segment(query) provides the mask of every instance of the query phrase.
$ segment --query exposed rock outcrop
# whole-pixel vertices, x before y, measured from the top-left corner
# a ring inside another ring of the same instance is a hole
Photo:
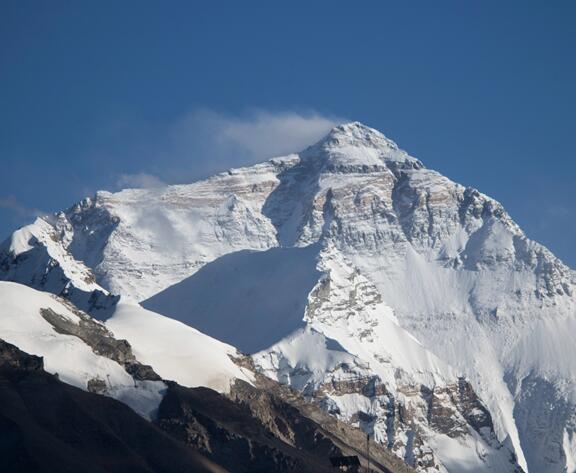
[[[18,370],[24,372],[38,372],[42,371],[44,366],[42,358],[37,356],[28,354],[22,351],[17,347],[0,339],[0,370]]]
[[[109,330],[102,323],[95,320],[91,317],[69,305],[69,309],[73,311],[80,319],[78,322],[68,319],[49,308],[41,308],[40,313],[45,320],[52,325],[54,329],[59,333],[75,336],[79,338],[92,348],[93,352],[115,361],[124,367],[128,373],[138,380],[160,381],[161,379],[150,366],[139,363],[136,359],[132,351],[130,344],[125,340],[117,340]]]

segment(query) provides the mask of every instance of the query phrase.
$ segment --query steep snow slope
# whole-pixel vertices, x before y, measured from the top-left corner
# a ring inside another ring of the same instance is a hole
[[[29,353],[44,357],[46,371],[58,375],[62,381],[85,390],[96,390],[124,402],[145,417],[152,417],[162,398],[162,394],[166,387],[162,381],[135,379],[118,361],[99,354],[79,337],[61,332],[61,326],[53,326],[45,311],[50,309],[61,320],[80,327],[83,321],[77,310],[65,302],[47,293],[40,292],[22,285],[8,282],[0,282],[0,338],[19,347]]]
[[[288,157],[243,170],[233,170],[211,179],[190,185],[172,186],[162,189],[128,189],[118,193],[98,192],[94,198],[87,198],[64,212],[37,219],[35,223],[20,230],[0,246],[0,273],[3,279],[18,281],[40,289],[61,293],[66,282],[69,288],[85,289],[85,280],[94,280],[114,294],[121,294],[124,298],[139,301],[149,297],[192,274],[206,263],[230,252],[247,249],[265,249],[276,246],[275,231],[269,220],[260,213],[261,204],[276,182],[276,174],[297,157]],[[58,284],[47,285],[45,271],[47,267],[64,274],[58,277]],[[37,248],[54,256],[48,260]]]
[[[185,289],[189,281],[200,295],[204,277],[199,270],[212,261],[218,267],[226,255],[244,250],[264,251],[279,246],[287,249],[309,247],[316,244],[325,249],[315,261],[318,271],[326,273],[331,258],[362,279],[381,305],[377,320],[392,313],[405,333],[415,336],[429,353],[467,377],[487,404],[497,437],[516,451],[520,463],[534,472],[557,473],[573,466],[576,443],[573,394],[575,390],[573,363],[576,353],[567,336],[556,342],[557,330],[572,329],[576,315],[575,274],[546,249],[527,238],[498,203],[475,190],[457,184],[422,165],[381,134],[356,122],[334,128],[327,137],[301,153],[226,173],[189,185],[150,190],[127,190],[114,194],[102,192],[62,213],[41,220],[13,235],[0,249],[0,276],[67,296],[83,289],[83,267],[95,277],[93,293],[101,309],[85,307],[98,317],[109,316],[106,291],[137,301],[149,299],[177,282]],[[373,320],[357,318],[358,331],[338,332],[341,356],[356,356],[354,342]],[[421,375],[402,344],[390,344],[397,336],[387,338],[395,362],[417,380]],[[340,323],[330,300],[322,317],[321,333],[330,340]],[[186,322],[202,321],[203,302],[192,301]],[[379,345],[362,344],[363,355],[372,370]],[[224,288],[216,288],[223,298],[209,307],[229,311]],[[432,380],[437,364],[426,354],[425,376]],[[313,294],[302,303],[302,318],[313,312]],[[434,449],[452,451],[452,442],[436,442]],[[544,409],[544,399],[554,399],[551,416]],[[390,415],[397,409],[390,406],[376,416]],[[458,384],[459,395],[468,392]],[[292,356],[288,365],[299,365]],[[432,401],[436,394],[422,394]],[[249,304],[240,313],[249,314]],[[328,290],[329,299],[338,295]],[[354,397],[352,403],[365,402]]]
[[[232,359],[240,357],[236,349],[179,322],[147,310],[138,305],[120,302],[111,318],[106,321],[106,326],[119,338],[127,339],[131,345],[136,356],[139,360],[152,366],[163,379],[175,381],[186,387],[205,386],[220,392],[229,392],[230,384],[237,378],[251,383],[252,377],[250,372],[238,366]]]
[[[16,283],[0,282],[0,338],[30,353],[44,357],[46,371],[57,374],[62,381],[82,389],[101,393],[115,398],[127,404],[145,417],[153,417],[166,389],[165,384],[153,376],[143,376],[129,365],[137,362],[148,364],[164,379],[173,380],[187,387],[205,386],[221,392],[228,392],[231,384],[237,378],[251,383],[252,377],[249,371],[241,368],[232,360],[240,356],[234,348],[207,336],[190,327],[158,314],[146,310],[139,306],[125,303],[118,304],[105,326],[82,313],[68,302],[46,293]],[[122,341],[128,340],[129,346]]]
[[[470,378],[484,400],[488,402],[500,437],[507,434],[521,456],[520,440],[515,431],[514,410],[525,402],[523,398],[515,405],[513,388],[532,370],[538,379],[547,380],[550,373],[540,372],[541,362],[535,351],[530,351],[525,362],[531,368],[520,372],[509,364],[514,347],[534,331],[538,320],[574,318],[574,274],[544,248],[527,239],[498,203],[472,189],[465,189],[408,157],[386,162],[390,173],[378,176],[371,172],[358,175],[356,166],[332,166],[334,149],[356,145],[356,164],[360,154],[365,153],[366,166],[370,166],[374,146],[380,146],[374,132],[359,126],[350,130],[341,130],[306,152],[306,159],[327,163],[318,174],[319,189],[314,198],[324,197],[331,202],[327,211],[304,222],[296,244],[308,244],[319,236],[309,230],[322,226],[322,237],[332,241],[342,253],[348,256],[355,266],[375,283],[384,300],[394,308],[401,323],[443,359],[454,365]],[[536,444],[561,444],[564,425],[561,421],[546,432],[522,432],[522,443],[530,450]],[[531,467],[537,471],[562,471],[564,453],[556,447],[555,454],[533,459]],[[554,384],[560,398],[566,399],[574,389],[574,374],[565,379],[560,370],[556,370]],[[575,348],[566,345],[561,358],[573,360],[576,356]],[[298,195],[298,189],[292,189],[291,194]]]
[[[62,221],[62,215],[37,218],[34,223],[18,230],[9,238],[0,245],[0,272],[5,280],[14,281],[67,298],[82,310],[105,315],[118,299],[97,284],[90,268],[80,261],[76,260],[70,252],[73,244],[71,232],[59,231],[55,225],[57,221]]]

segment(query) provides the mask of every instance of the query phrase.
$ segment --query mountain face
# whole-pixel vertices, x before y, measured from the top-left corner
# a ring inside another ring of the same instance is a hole
[[[576,330],[576,274],[542,246],[528,239],[499,203],[472,188],[466,188],[425,167],[377,131],[355,122],[334,128],[326,137],[303,152],[221,174],[200,182],[157,189],[129,189],[116,193],[100,192],[63,212],[37,219],[34,223],[17,231],[0,246],[0,278],[56,294],[95,319],[93,323],[130,344],[134,357],[165,379],[171,379],[186,387],[207,386],[229,394],[233,378],[252,384],[261,375],[290,386],[337,419],[359,427],[420,472],[510,472],[555,473],[576,471],[576,353],[571,334]],[[7,340],[18,345],[27,341],[24,328],[19,339]]]

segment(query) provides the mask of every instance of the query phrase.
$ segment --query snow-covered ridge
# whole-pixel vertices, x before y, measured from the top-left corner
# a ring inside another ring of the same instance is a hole
[[[58,375],[61,380],[82,389],[96,391],[123,401],[144,417],[152,417],[161,400],[165,385],[161,380],[142,380],[134,378],[118,361],[96,353],[90,346],[77,336],[65,333],[53,324],[43,313],[45,311],[72,324],[79,325],[82,320],[76,309],[72,310],[65,302],[47,293],[38,291],[16,283],[0,282],[0,338],[19,347],[29,353],[43,357],[46,371]]]
[[[156,313],[144,309],[138,305],[120,303],[113,315],[105,324],[117,337],[129,340],[135,355],[141,362],[151,365],[163,379],[177,381],[181,386],[192,387],[205,386],[220,392],[228,392],[233,381],[238,379],[251,383],[253,379],[252,373],[233,361],[241,355],[235,348],[208,336],[190,327]]]
[[[80,311],[67,300],[13,282],[0,282],[0,338],[19,347],[29,353],[44,357],[45,370],[58,375],[61,380],[82,389],[101,393],[121,400],[145,417],[153,417],[167,387],[160,379],[172,380],[189,387],[205,386],[226,393],[236,378],[251,383],[252,375],[233,361],[241,355],[234,348],[173,320],[146,310],[139,306],[122,303],[117,306],[106,324],[96,321]],[[152,366],[156,373],[150,373],[141,363]]]
[[[106,312],[118,300],[98,284],[91,269],[81,261],[77,260],[71,252],[71,232],[60,228],[65,219],[64,214],[60,213],[53,216],[39,217],[33,223],[18,230],[0,245],[0,272],[4,280],[16,281],[38,289],[67,297],[83,310],[93,312]]]
[[[298,154],[231,171],[191,184],[155,189],[130,189],[117,193],[101,192],[69,209],[19,230],[0,249],[0,277],[66,296],[96,316],[109,317],[116,300],[109,295],[121,295],[123,301],[162,300],[162,294],[172,294],[168,305],[186,307],[173,286],[191,284],[197,292],[210,285],[210,275],[227,275],[239,260],[251,264],[250,250],[267,259],[279,246],[289,256],[302,249],[303,265],[317,270],[308,295],[297,291],[295,322],[278,328],[268,347],[257,352],[257,364],[270,376],[317,394],[336,381],[378,377],[397,402],[410,383],[448,394],[464,374],[488,409],[496,438],[517,455],[519,464],[533,473],[560,473],[575,464],[576,432],[574,414],[576,383],[576,352],[568,334],[576,324],[575,273],[541,245],[528,239],[499,203],[476,190],[458,184],[423,165],[377,131],[356,122],[335,127],[327,137]],[[233,312],[230,319],[264,310],[259,298],[223,285],[201,303],[187,304],[186,322],[193,326],[207,318],[214,307]],[[380,428],[382,441],[387,441],[386,420],[396,411],[380,399],[346,395],[338,407],[352,423],[361,418],[365,429]],[[474,452],[475,471],[499,471],[491,461],[500,455],[471,430],[464,441],[460,466]],[[448,458],[456,446],[423,421],[421,458],[427,447],[447,471],[460,471]],[[555,400],[549,418],[533,421],[528,413],[541,411],[544,393]],[[416,449],[406,447],[415,437],[406,430],[402,455]],[[313,364],[306,350],[317,350],[323,363]],[[412,398],[421,414],[425,397],[421,392]],[[260,288],[257,273],[243,282]],[[136,324],[137,315],[125,318],[125,330]],[[201,325],[212,336],[211,325]],[[169,350],[160,349],[159,361]],[[260,341],[266,337],[251,329]]]

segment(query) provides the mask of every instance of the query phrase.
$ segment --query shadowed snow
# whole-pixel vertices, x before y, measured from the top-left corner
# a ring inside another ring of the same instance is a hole
[[[247,353],[254,353],[267,348],[304,325],[303,318],[308,295],[322,274],[316,269],[316,259],[319,249],[318,244],[302,248],[275,248],[265,251],[241,251],[223,256],[206,265],[190,277],[143,302],[143,306],[192,326],[204,333],[230,344]]]

